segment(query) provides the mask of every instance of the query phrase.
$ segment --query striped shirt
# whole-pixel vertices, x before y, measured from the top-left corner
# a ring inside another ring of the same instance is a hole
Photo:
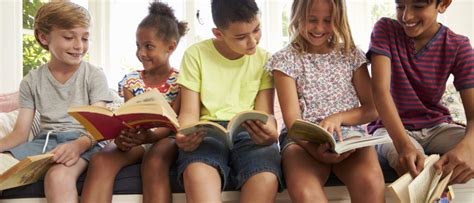
[[[454,85],[458,91],[474,87],[474,52],[467,37],[455,33],[443,25],[429,42],[421,49],[415,53],[415,43],[413,39],[407,36],[398,21],[387,18],[382,18],[375,25],[371,37],[371,42],[369,48],[368,59],[373,52],[391,58],[391,93],[400,117],[405,128],[409,130],[418,130],[424,128],[428,128],[441,123],[452,121],[448,109],[441,104],[440,101],[446,87],[447,80],[450,74],[454,74]],[[369,132],[373,132],[378,128],[383,127],[381,120],[377,120],[369,125]]]

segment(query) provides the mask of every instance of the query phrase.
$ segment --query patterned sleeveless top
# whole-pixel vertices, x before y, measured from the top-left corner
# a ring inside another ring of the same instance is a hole
[[[124,89],[130,90],[134,96],[141,94],[154,88],[159,90],[164,96],[167,101],[171,104],[172,106],[176,98],[180,89],[178,84],[176,83],[178,75],[178,71],[174,69],[171,69],[167,80],[164,80],[160,85],[152,86],[147,86],[144,82],[143,77],[144,79],[144,74],[143,70],[139,70],[133,71],[125,75],[123,79],[118,83],[118,91],[120,96],[124,98]]]

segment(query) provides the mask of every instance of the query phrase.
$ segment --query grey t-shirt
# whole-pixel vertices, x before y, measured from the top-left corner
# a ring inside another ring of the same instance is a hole
[[[40,121],[41,130],[53,130],[59,132],[78,130],[85,132],[84,127],[77,122],[74,118],[68,115],[67,111],[69,107],[89,105],[100,101],[109,102],[112,100],[105,75],[101,69],[86,62],[82,62],[77,71],[73,74],[69,80],[62,84],[57,81],[49,70],[47,64],[43,64],[37,69],[30,71],[28,75],[24,77],[20,85],[20,107],[33,109],[39,112],[41,116]]]

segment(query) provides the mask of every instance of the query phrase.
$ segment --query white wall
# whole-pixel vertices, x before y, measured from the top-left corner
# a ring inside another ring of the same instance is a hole
[[[474,38],[474,0],[453,0],[451,4],[447,10],[444,14],[439,15],[439,21],[448,27],[456,33],[461,34],[467,36],[470,40],[472,45],[473,45]]]
[[[22,17],[22,1],[12,0],[0,0],[0,46],[1,44],[0,53],[0,93],[5,93],[17,91],[22,78]]]

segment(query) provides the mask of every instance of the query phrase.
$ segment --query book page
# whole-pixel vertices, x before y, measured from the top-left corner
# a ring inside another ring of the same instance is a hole
[[[428,193],[430,189],[431,183],[436,172],[433,166],[434,163],[439,159],[439,155],[435,155],[438,157],[429,159],[425,159],[425,165],[423,171],[421,171],[417,177],[415,177],[413,181],[408,185],[410,200],[410,202],[416,203],[425,201],[428,195]]]
[[[19,161],[9,154],[1,153],[0,154],[0,175],[2,174],[10,168],[19,162]]]
[[[166,116],[170,118],[170,119],[177,118],[176,114],[170,105],[159,91],[155,89],[151,90],[139,95],[132,98],[126,102],[115,112],[117,115],[131,113],[148,113],[161,114]]]
[[[408,186],[413,179],[411,175],[408,173],[406,173],[403,175],[395,181],[388,186],[388,190],[396,197],[397,197],[399,203],[408,203],[409,201]]]
[[[342,142],[340,142],[336,143],[335,151],[338,153],[342,153],[350,150],[374,145],[388,143],[392,142],[392,141],[388,134],[386,134],[382,136],[358,136],[347,139]],[[354,132],[350,132],[355,135],[355,130]],[[362,134],[361,132],[358,133]]]
[[[451,171],[449,174],[440,181],[436,181],[436,183],[431,191],[428,193],[428,197],[425,202],[431,202],[431,203],[441,198],[441,196],[443,193],[448,184],[453,172]],[[439,180],[441,176],[441,173],[437,179],[438,180]]]

